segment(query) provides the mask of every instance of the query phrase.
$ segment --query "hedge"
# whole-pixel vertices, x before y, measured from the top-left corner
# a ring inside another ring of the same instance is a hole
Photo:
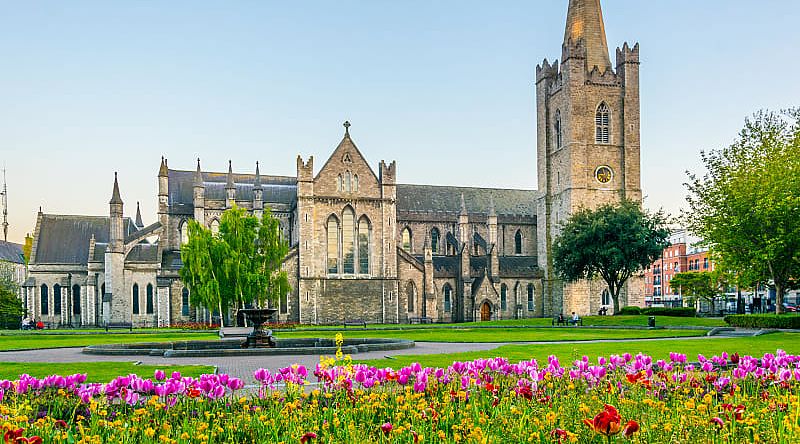
[[[696,317],[696,309],[692,307],[680,307],[676,308],[662,307],[651,307],[649,308],[645,308],[641,310],[641,315],[660,316],[687,317]]]
[[[640,315],[642,310],[640,307],[634,306],[627,306],[620,309],[619,315]]]
[[[800,329],[800,316],[796,315],[755,314],[753,315],[729,315],[724,317],[725,322],[732,327],[751,328],[764,328],[787,329]]]

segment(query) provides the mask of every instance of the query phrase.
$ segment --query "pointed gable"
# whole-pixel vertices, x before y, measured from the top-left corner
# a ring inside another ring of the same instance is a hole
[[[351,138],[349,132],[349,123],[345,122],[346,131],[343,138],[314,179],[316,194],[328,196],[380,197],[379,179]]]
[[[596,65],[601,73],[611,68],[611,64],[608,49],[600,0],[570,0],[567,18],[564,40],[565,46],[582,44],[586,52],[586,63],[588,71],[592,71]]]

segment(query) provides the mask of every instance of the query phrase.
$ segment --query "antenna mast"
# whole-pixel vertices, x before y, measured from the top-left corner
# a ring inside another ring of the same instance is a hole
[[[3,188],[0,194],[2,198],[2,205],[3,221],[2,225],[3,227],[4,241],[8,242],[7,241],[8,227],[9,225],[7,219],[8,211],[7,192],[6,173],[6,169],[4,168],[2,169],[3,175]]]

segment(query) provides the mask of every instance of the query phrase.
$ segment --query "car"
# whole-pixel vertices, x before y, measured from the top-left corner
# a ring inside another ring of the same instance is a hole
[[[796,312],[799,310],[798,309],[797,305],[792,304],[788,303],[783,303],[784,308],[786,312]]]

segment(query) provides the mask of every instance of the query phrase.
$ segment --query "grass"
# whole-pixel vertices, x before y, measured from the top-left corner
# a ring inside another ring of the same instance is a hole
[[[424,366],[447,367],[454,361],[467,361],[481,358],[504,357],[513,362],[536,359],[540,362],[546,362],[548,356],[555,354],[563,365],[586,354],[591,359],[601,356],[628,353],[635,354],[641,352],[652,356],[657,359],[666,358],[670,352],[685,353],[693,361],[699,353],[710,356],[724,352],[757,356],[780,349],[795,354],[800,353],[800,334],[792,333],[774,333],[755,337],[731,338],[713,338],[684,341],[644,341],[634,342],[626,341],[610,343],[579,343],[536,345],[508,345],[485,351],[432,355],[399,355],[392,359],[369,360],[360,362],[379,367],[390,367],[397,368],[417,362]]]
[[[563,328],[466,328],[433,328],[404,330],[336,330],[349,339],[354,338],[389,338],[406,339],[421,342],[466,342],[471,343],[557,341],[566,341],[606,339],[635,339],[673,337],[698,336],[705,334],[704,330],[676,330],[662,329],[650,330],[594,329],[562,327]],[[278,338],[294,338],[314,336],[310,331],[276,332]],[[316,336],[321,337],[333,338],[335,333],[327,332],[317,332]]]
[[[157,369],[165,370],[169,374],[174,371],[178,371],[185,376],[197,377],[204,373],[213,373],[215,367],[196,365],[170,366],[135,365],[128,362],[63,363],[34,363],[0,362],[0,379],[17,379],[20,374],[27,374],[39,378],[55,374],[62,375],[69,375],[79,373],[87,373],[87,382],[100,382],[105,383],[121,375],[136,374],[142,377],[153,377],[153,373]]]
[[[218,339],[218,335],[214,333],[191,334],[188,338],[186,333],[177,332],[173,333],[144,334],[130,333],[123,334],[109,333],[70,335],[40,333],[36,332],[23,335],[0,336],[0,350],[5,351],[11,350],[57,348],[64,347],[81,347],[90,345],[124,343],[151,342],[166,342],[184,340],[201,340]]]

